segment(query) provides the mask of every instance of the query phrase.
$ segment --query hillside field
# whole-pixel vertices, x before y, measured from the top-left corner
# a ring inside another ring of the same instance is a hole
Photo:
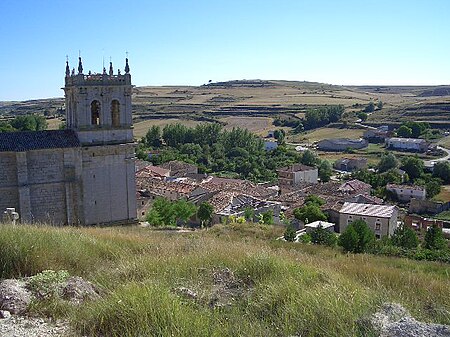
[[[248,224],[223,226],[217,225],[210,229],[191,232],[161,231],[135,227],[95,228],[59,228],[43,226],[0,226],[0,278],[31,276],[44,270],[63,270],[91,281],[100,289],[101,299],[76,307],[57,299],[34,303],[30,313],[68,319],[76,336],[294,336],[370,336],[361,319],[377,311],[382,303],[395,302],[405,306],[416,319],[450,325],[450,265],[367,255],[342,254],[337,250],[315,246],[274,241],[283,232],[282,228]]]
[[[440,86],[403,87],[395,86],[340,86],[311,82],[264,80],[240,80],[197,86],[147,86],[134,88],[133,99],[133,110],[134,122],[137,127],[136,137],[142,136],[140,122],[145,121],[142,126],[150,124],[149,120],[172,119],[206,121],[224,121],[231,117],[258,117],[273,118],[280,116],[297,118],[303,116],[307,109],[325,105],[343,105],[350,114],[362,110],[371,100],[376,104],[383,101],[383,108],[369,115],[367,123],[375,125],[384,124],[397,125],[403,121],[414,120],[429,122],[433,127],[450,129],[450,86]],[[0,119],[7,119],[20,114],[39,113],[49,116],[61,116],[64,112],[64,100],[59,98],[17,102],[0,102]],[[255,133],[265,132],[267,128],[259,128]],[[236,121],[230,120],[230,125],[236,125]]]

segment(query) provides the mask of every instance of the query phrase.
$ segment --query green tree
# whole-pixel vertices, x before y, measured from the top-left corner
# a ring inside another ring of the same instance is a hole
[[[411,228],[407,226],[403,225],[401,226],[400,226],[395,229],[391,239],[392,244],[396,246],[408,249],[413,249],[418,247],[419,241],[418,237],[415,231]]]
[[[179,199],[174,205],[176,215],[177,219],[181,220],[184,224],[186,224],[192,216],[196,214],[197,208],[194,204],[183,199]]]
[[[412,129],[405,125],[401,125],[397,131],[397,136],[399,137],[408,138],[412,137],[413,134]]]
[[[153,125],[147,132],[145,137],[145,141],[146,145],[157,148],[161,146],[162,142],[161,143],[162,135],[161,130],[159,126]]]
[[[146,217],[146,221],[152,226],[158,227],[160,226],[164,226],[164,223],[162,218],[158,211],[154,208],[153,207],[147,212]]]
[[[272,210],[268,210],[260,214],[260,223],[268,225],[273,225],[274,223],[273,215],[273,211]]]
[[[381,110],[383,107],[383,103],[380,99],[377,104],[378,109]]]
[[[374,111],[375,109],[375,105],[373,101],[370,101],[368,105],[364,108],[363,112],[368,113],[370,113]]]
[[[341,235],[339,236],[338,243],[339,246],[343,247],[344,251],[349,252],[356,252],[356,247],[358,247],[359,238],[358,235],[353,226],[349,225]]]
[[[332,173],[332,167],[328,160],[322,160],[319,166],[318,171],[318,175],[321,181],[323,182],[327,182],[330,180]]]
[[[322,228],[322,226],[319,226],[313,230],[310,234],[311,238],[311,242],[314,244],[325,245],[332,247],[336,245],[337,241],[337,238],[335,234],[330,232],[329,230]]]
[[[18,116],[13,120],[10,122],[11,126],[20,131],[41,131],[46,129],[47,127],[47,123],[45,117],[44,117],[40,115],[25,115],[23,116]]]
[[[253,208],[251,207],[246,207],[244,210],[244,216],[247,221],[254,221],[254,219],[255,213]]]
[[[417,178],[420,178],[422,174],[423,176],[424,170],[424,164],[422,160],[420,159],[421,158],[408,156],[409,157],[406,157],[402,158],[402,165],[400,168],[406,172],[411,180],[413,180]]]
[[[438,178],[434,178],[430,179],[427,179],[425,184],[426,194],[426,198],[430,199],[437,195],[441,192],[441,180]]]
[[[312,194],[310,194],[305,198],[304,203],[306,205],[313,204],[320,207],[321,206],[325,204],[325,201],[321,198],[316,195]]]
[[[295,239],[296,234],[296,230],[292,223],[291,223],[287,225],[284,234],[284,238],[286,241],[293,242]]]
[[[9,123],[5,121],[0,121],[0,132],[12,132],[17,130]]]
[[[425,235],[424,242],[424,248],[432,250],[440,250],[448,248],[448,245],[446,240],[443,236],[442,231],[441,227],[440,229],[436,224],[434,224],[430,227],[429,227]]]
[[[433,177],[440,178],[443,182],[445,184],[450,184],[450,162],[440,161],[435,164],[433,168]]]
[[[380,161],[378,164],[377,169],[378,167],[378,172],[381,173],[385,172],[389,170],[397,168],[399,164],[399,162],[394,154],[390,153],[387,154],[382,156]]]
[[[282,129],[276,129],[274,132],[274,138],[277,139],[279,145],[284,143],[285,135],[285,131]]]
[[[314,204],[309,204],[299,208],[294,209],[294,214],[295,218],[300,220],[304,222],[305,223],[310,223],[316,221],[325,221],[327,220],[327,216],[321,211],[320,207]]]
[[[417,138],[419,137],[426,132],[427,129],[429,129],[429,125],[428,123],[416,122],[406,122],[402,124],[411,129],[411,135],[413,138]]]
[[[358,112],[357,115],[358,118],[361,119],[362,122],[366,121],[368,117],[368,114],[364,112],[360,111],[362,112]]]
[[[367,252],[371,248],[375,241],[375,236],[373,232],[363,220],[356,220],[347,226],[347,227],[340,237],[339,244],[347,251],[356,253],[360,253]],[[356,234],[356,236],[353,232],[353,230]],[[350,233],[345,233],[348,231]],[[357,239],[355,241],[355,236]]]
[[[308,166],[314,166],[319,162],[319,158],[315,155],[315,153],[308,149],[305,151],[304,151],[301,159],[301,163]]]
[[[204,226],[209,224],[212,218],[213,213],[214,209],[212,205],[207,202],[202,202],[204,203],[201,203],[197,211],[197,215],[201,222],[201,226],[204,227]]]

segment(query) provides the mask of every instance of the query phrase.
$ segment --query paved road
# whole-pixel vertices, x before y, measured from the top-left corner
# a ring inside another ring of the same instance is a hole
[[[429,167],[434,166],[435,163],[437,162],[450,160],[450,150],[440,146],[437,146],[438,149],[443,150],[446,154],[446,156],[437,159],[429,160],[424,160],[424,164]]]

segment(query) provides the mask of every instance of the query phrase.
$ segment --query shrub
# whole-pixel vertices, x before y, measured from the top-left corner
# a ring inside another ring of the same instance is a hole
[[[295,228],[292,224],[288,224],[284,233],[284,239],[287,241],[292,242],[295,240],[296,232]]]
[[[419,243],[419,240],[414,230],[407,226],[403,225],[397,228],[396,228],[391,239],[392,244],[398,247],[400,247],[408,249],[412,249],[417,247]]]
[[[339,244],[341,246],[347,251],[355,253],[360,253],[367,252],[371,248],[375,241],[375,236],[371,229],[367,225],[364,221],[360,220],[356,220],[349,225],[340,237]]]
[[[58,285],[60,285],[68,279],[70,275],[66,270],[61,270],[57,271],[51,270],[44,270],[42,272],[32,276],[27,280],[27,287],[40,298],[49,298],[53,297],[58,294],[59,289]]]
[[[442,229],[440,228],[435,224],[434,224],[430,227],[429,227],[426,233],[424,240],[424,247],[425,249],[434,250],[439,250],[443,249],[448,248],[447,242],[442,233]]]
[[[325,229],[320,226],[319,226],[313,230],[310,234],[311,238],[311,242],[314,244],[325,245],[332,247],[336,245],[337,241],[337,238],[335,234]]]

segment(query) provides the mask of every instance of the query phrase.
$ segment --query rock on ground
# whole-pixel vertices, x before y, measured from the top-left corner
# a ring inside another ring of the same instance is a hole
[[[62,290],[62,299],[68,300],[74,304],[79,304],[87,300],[95,300],[100,298],[98,291],[94,285],[90,282],[86,281],[82,278],[77,276],[73,276],[66,281],[64,286]]]
[[[21,316],[13,316],[8,319],[0,319],[0,336],[3,337],[61,337],[70,335],[70,331],[68,323],[63,321],[55,323],[50,323],[40,318],[33,318]]]
[[[425,336],[430,337],[450,337],[450,326],[420,322],[411,317],[406,309],[401,306],[401,305],[393,303],[385,303],[378,312],[372,315],[367,322],[370,328],[381,337],[421,337]]]
[[[25,312],[27,308],[31,301],[32,296],[30,292],[25,287],[25,282],[19,280],[11,279],[7,279],[0,282],[0,309],[8,311],[13,314],[21,314]]]

